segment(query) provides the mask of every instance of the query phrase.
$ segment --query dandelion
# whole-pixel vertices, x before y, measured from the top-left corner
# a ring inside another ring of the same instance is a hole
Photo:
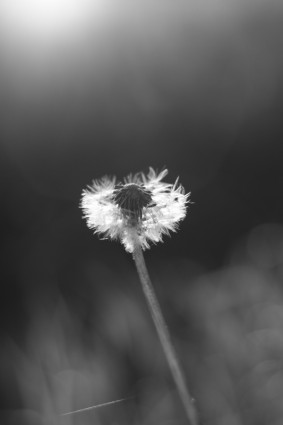
[[[96,180],[82,194],[81,206],[89,228],[94,229],[95,233],[101,234],[106,239],[120,240],[128,253],[132,253],[145,297],[173,377],[189,421],[191,425],[197,425],[197,417],[193,402],[191,398],[175,351],[152,284],[148,273],[143,254],[143,250],[150,248],[150,244],[162,241],[163,235],[169,235],[171,231],[177,231],[179,222],[185,218],[190,193],[186,194],[182,186],[178,182],[178,178],[173,185],[162,181],[169,171],[165,170],[158,174],[151,167],[148,174],[139,173],[126,177],[123,183],[117,182],[115,178],[104,177],[100,180]]]
[[[168,173],[166,169],[158,175],[151,167],[147,176],[142,173],[128,176],[123,183],[116,183],[116,179],[105,177],[101,180],[96,181],[83,192],[81,204],[88,226],[107,238],[121,241],[125,247],[126,251],[133,253],[136,245],[141,246],[143,250],[150,248],[150,242],[155,243],[162,241],[163,234],[168,235],[170,231],[176,231],[178,224],[186,216],[186,206],[190,194],[185,194],[182,186],[178,184],[178,179],[173,185],[161,181]]]

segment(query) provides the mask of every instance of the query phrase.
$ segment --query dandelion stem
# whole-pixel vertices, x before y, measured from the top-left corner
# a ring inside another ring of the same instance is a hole
[[[144,294],[161,343],[171,371],[174,380],[185,409],[188,420],[191,425],[197,425],[197,415],[190,395],[185,381],[183,372],[182,371],[174,348],[172,344],[169,332],[162,314],[161,309],[148,273],[141,246],[136,242],[133,253],[133,257],[141,283]]]

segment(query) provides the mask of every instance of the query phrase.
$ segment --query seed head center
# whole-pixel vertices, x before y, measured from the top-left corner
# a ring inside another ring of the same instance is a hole
[[[141,218],[142,214],[143,208],[149,206],[152,202],[152,197],[150,191],[146,190],[143,186],[133,183],[129,183],[124,185],[118,186],[115,190],[115,202],[117,203],[124,213],[137,218]]]

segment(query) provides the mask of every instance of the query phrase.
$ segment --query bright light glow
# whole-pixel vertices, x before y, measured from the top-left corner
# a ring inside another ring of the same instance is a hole
[[[90,13],[94,10],[93,5],[104,5],[102,0],[93,1],[89,0],[6,0],[0,9],[5,19],[6,28],[10,28],[10,32],[13,30],[16,35],[41,41],[50,41],[74,35],[74,34],[83,29],[84,25],[88,20]]]
[[[9,81],[13,90],[17,93],[22,93],[37,95],[55,85],[65,84],[76,75],[92,72],[94,57],[99,51],[107,39],[103,34],[107,32],[105,28],[110,28],[115,16],[116,7],[111,7],[114,0],[0,0],[0,85],[2,80]]]

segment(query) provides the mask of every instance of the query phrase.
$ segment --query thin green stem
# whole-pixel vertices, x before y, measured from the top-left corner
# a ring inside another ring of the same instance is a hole
[[[197,415],[183,375],[175,350],[171,341],[170,335],[164,319],[163,315],[147,270],[142,250],[140,246],[136,244],[133,256],[138,273],[142,286],[143,291],[162,346],[181,399],[185,408],[186,414],[190,424],[193,425],[197,425]]]

